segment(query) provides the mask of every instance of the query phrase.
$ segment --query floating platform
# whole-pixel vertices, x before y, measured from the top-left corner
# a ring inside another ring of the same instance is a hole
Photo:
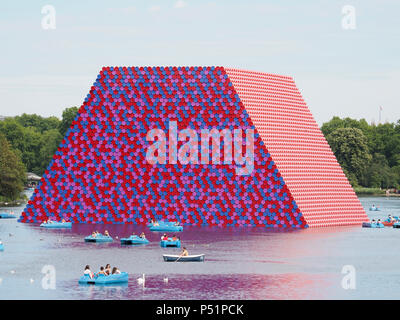
[[[178,255],[163,255],[163,258],[165,262],[203,262],[205,259],[205,254],[201,254],[199,255],[180,256]]]
[[[99,275],[91,279],[89,275],[84,275],[80,278],[78,282],[81,284],[108,284],[123,283],[127,283],[129,279],[128,273],[126,272],[121,272],[121,274],[103,275]]]

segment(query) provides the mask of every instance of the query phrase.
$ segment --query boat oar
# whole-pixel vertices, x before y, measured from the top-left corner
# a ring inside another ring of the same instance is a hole
[[[183,256],[181,254],[176,261],[175,259],[175,263],[176,262]]]

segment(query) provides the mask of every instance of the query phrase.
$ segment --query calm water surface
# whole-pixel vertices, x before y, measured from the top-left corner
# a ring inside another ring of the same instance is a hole
[[[150,233],[144,226],[124,225],[74,225],[72,230],[47,230],[36,226],[19,223],[14,219],[2,219],[0,223],[0,237],[6,248],[0,254],[0,299],[400,299],[400,259],[398,248],[400,244],[400,229],[364,229],[358,226],[279,232],[274,232],[257,228],[222,228],[188,227],[180,235],[184,246],[188,248],[190,254],[206,253],[205,263],[167,263],[162,260],[162,253],[178,253],[179,249],[159,247],[160,233]],[[127,285],[99,286],[84,286],[77,283],[86,263],[95,271],[107,263],[129,273],[130,279]],[[113,237],[122,237],[145,231],[150,244],[142,246],[121,246],[118,239],[106,244],[84,243],[83,238],[94,230],[103,232],[106,228]],[[385,218],[389,213],[400,216],[400,198],[362,197],[360,199],[370,218]],[[340,282],[344,276],[341,272],[344,265],[353,265],[356,271],[356,290],[344,290]],[[56,272],[56,290],[42,289],[43,265],[54,265]],[[382,208],[377,212],[367,211],[372,204]],[[138,284],[137,279],[145,274],[145,285]],[[24,207],[12,208],[19,213]]]

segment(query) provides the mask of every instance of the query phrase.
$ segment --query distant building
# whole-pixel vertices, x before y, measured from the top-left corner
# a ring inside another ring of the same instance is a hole
[[[41,179],[41,177],[33,173],[29,172],[27,172],[26,175],[27,180],[27,184],[31,186],[33,185],[37,185],[37,184]]]

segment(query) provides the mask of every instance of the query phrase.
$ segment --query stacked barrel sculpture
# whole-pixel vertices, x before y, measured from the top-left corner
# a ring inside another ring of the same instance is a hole
[[[36,223],[49,219],[58,220],[64,219],[77,223],[120,223],[147,224],[150,219],[178,221],[183,225],[231,226],[255,226],[275,228],[306,228],[310,226],[329,226],[359,224],[368,220],[364,210],[294,83],[290,77],[218,67],[104,67],[101,71],[19,220],[23,222]]]

